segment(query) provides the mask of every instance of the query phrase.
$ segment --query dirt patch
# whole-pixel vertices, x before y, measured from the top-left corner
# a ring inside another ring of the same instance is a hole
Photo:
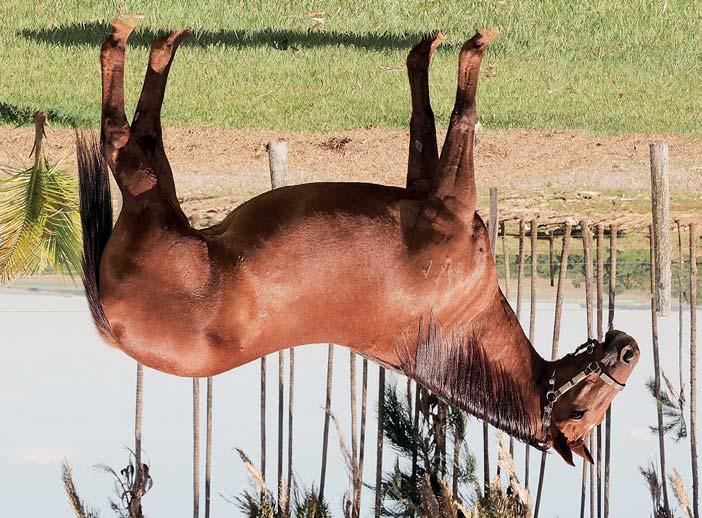
[[[702,192],[702,140],[669,135],[599,136],[577,131],[553,131],[526,129],[495,130],[482,128],[476,154],[476,172],[479,188],[498,186],[504,211],[525,209],[546,211],[555,214],[573,211],[573,200],[586,207],[594,201],[606,212],[639,213],[650,188],[649,143],[657,140],[670,144],[671,184],[673,196],[699,199]],[[380,128],[352,130],[329,134],[289,132],[274,130],[167,128],[164,135],[166,149],[173,168],[178,191],[189,212],[204,213],[209,210],[218,214],[257,194],[270,188],[266,144],[272,140],[286,140],[289,146],[289,181],[295,183],[318,181],[363,181],[393,185],[404,185],[409,131]],[[33,129],[1,127],[0,132],[0,163],[28,164],[33,136]],[[48,153],[54,158],[65,157],[68,167],[74,167],[74,135],[72,130],[48,128]],[[603,199],[602,191],[622,190],[629,192],[613,200]],[[686,215],[696,207],[686,207],[680,210]],[[443,140],[445,132],[439,131],[439,141]]]

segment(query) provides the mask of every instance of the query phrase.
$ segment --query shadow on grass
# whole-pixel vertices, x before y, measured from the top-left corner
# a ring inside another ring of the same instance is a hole
[[[356,47],[379,51],[397,49],[409,50],[423,38],[424,34],[416,32],[398,35],[375,33],[358,34],[329,31],[298,31],[269,29],[263,30],[221,30],[215,31],[194,29],[191,36],[182,45],[197,47],[205,47],[219,45],[243,48],[248,47],[268,47],[280,50],[295,50],[327,46],[343,46]],[[39,29],[26,29],[18,31],[18,35],[30,40],[62,46],[75,45],[99,46],[109,31],[109,24],[105,22],[84,22]],[[168,31],[149,28],[137,29],[129,41],[130,45],[149,47],[152,40]],[[441,48],[451,48],[458,45],[446,44]]]
[[[33,125],[33,114],[36,108],[21,106],[4,102],[0,102],[0,124],[8,124],[17,126],[26,125]],[[47,115],[50,122],[63,126],[74,127],[79,127],[90,126],[92,122],[83,118],[74,116],[51,108],[41,108]]]

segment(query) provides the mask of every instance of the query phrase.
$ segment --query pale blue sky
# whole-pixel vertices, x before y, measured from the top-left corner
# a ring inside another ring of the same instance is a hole
[[[60,483],[60,463],[65,457],[70,461],[81,496],[108,516],[107,497],[113,495],[111,477],[92,468],[98,462],[120,469],[127,461],[127,447],[133,444],[135,362],[122,353],[103,344],[94,332],[83,296],[74,294],[32,293],[15,289],[0,290],[0,347],[4,358],[0,366],[0,409],[4,417],[0,432],[0,498],[5,512],[14,517],[71,517]],[[643,350],[640,364],[614,406],[614,447],[612,467],[612,517],[650,515],[650,499],[637,467],[657,458],[657,443],[647,430],[655,420],[655,405],[643,386],[652,371],[650,315],[645,296],[630,294],[620,297],[614,326],[633,334]],[[149,458],[155,485],[143,502],[148,516],[191,516],[192,481],[191,380],[173,377],[146,369],[144,388],[144,448]],[[242,447],[258,464],[259,450],[259,363],[255,362],[215,378],[213,480],[213,516],[237,516],[241,513],[219,495],[235,495],[248,484],[242,464],[231,448]],[[326,357],[326,346],[313,345],[297,348],[294,470],[303,484],[310,485],[319,479]],[[578,513],[581,469],[568,467],[556,455],[549,455],[542,517],[573,517]],[[584,310],[573,289],[564,307],[561,349],[563,354],[583,341],[585,334]],[[337,346],[333,406],[345,432],[348,428],[348,350]],[[269,359],[268,438],[268,480],[275,479],[275,446],[277,430],[277,356]],[[327,495],[338,516],[347,478],[336,437],[332,429]],[[677,313],[659,321],[663,369],[677,380]],[[377,366],[370,364],[369,413],[365,480],[373,483],[375,470]],[[553,315],[552,291],[543,290],[544,299],[538,303],[537,347],[543,355],[550,350]],[[667,443],[668,465],[679,469],[690,487],[689,442]],[[480,461],[482,444],[480,424],[474,419],[470,423],[470,446]],[[367,516],[373,498],[372,491],[364,490],[363,499]],[[523,470],[523,445],[518,445],[516,460],[520,474]],[[386,446],[385,468],[394,464],[395,452]],[[532,486],[538,473],[538,455],[532,455]],[[202,385],[203,441],[205,381]],[[389,382],[396,382],[398,377],[391,373]]]

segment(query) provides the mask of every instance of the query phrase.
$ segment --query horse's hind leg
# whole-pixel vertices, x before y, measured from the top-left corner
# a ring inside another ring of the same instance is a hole
[[[157,39],[152,42],[148,67],[132,124],[132,133],[141,150],[151,161],[155,166],[158,182],[161,189],[175,206],[179,207],[171,168],[165,153],[162,138],[162,130],[160,116],[170,68],[177,48],[181,40],[189,34],[189,30],[178,30]]]
[[[124,109],[124,70],[126,42],[135,26],[127,20],[118,19],[112,22],[112,28],[111,32],[102,44],[100,56],[102,76],[102,109],[101,140],[108,163],[114,172],[117,152],[127,144],[130,136],[130,129]]]
[[[112,30],[102,45],[100,54],[102,77],[102,109],[101,142],[103,154],[123,195],[125,203],[130,203],[130,199],[151,190],[156,184],[155,166],[141,151],[134,138],[125,114],[124,103],[124,70],[126,42],[135,26],[127,19],[118,19],[112,22]]]
[[[407,60],[407,69],[411,95],[412,111],[410,122],[410,136],[407,181],[407,189],[420,196],[427,195],[434,183],[438,161],[438,154],[434,116],[430,103],[428,77],[429,66],[432,54],[445,38],[443,32],[433,36],[428,36],[410,51]]]
[[[476,94],[481,62],[486,47],[497,33],[481,29],[462,46],[459,59],[457,94],[446,137],[438,165],[437,178],[433,192],[453,214],[467,223],[471,221],[476,207],[476,192],[474,170],[473,144],[477,112],[476,107]]]

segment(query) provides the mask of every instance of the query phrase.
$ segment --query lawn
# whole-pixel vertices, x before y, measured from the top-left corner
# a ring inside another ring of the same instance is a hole
[[[368,126],[406,127],[409,114],[409,95],[403,64],[407,52],[424,31],[444,29],[448,39],[434,58],[431,80],[433,103],[439,125],[446,125],[454,95],[457,52],[461,42],[479,26],[499,27],[502,32],[485,57],[479,101],[482,124],[498,128],[524,127],[581,129],[601,133],[670,133],[702,137],[699,115],[702,108],[702,3],[677,1],[525,1],[501,0],[479,2],[415,0],[372,1],[350,0],[293,2],[155,1],[50,1],[4,0],[0,9],[0,124],[18,124],[33,109],[48,110],[55,125],[96,125],[99,119],[99,76],[98,47],[107,30],[106,23],[118,10],[145,14],[129,48],[126,79],[128,109],[133,109],[143,77],[150,38],[165,28],[187,26],[195,32],[180,50],[172,70],[163,116],[166,125],[289,129],[303,131],[325,131]]]

